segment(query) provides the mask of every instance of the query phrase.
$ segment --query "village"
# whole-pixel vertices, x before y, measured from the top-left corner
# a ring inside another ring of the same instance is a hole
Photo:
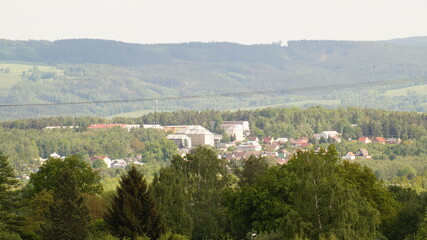
[[[87,130],[100,130],[118,127],[129,131],[140,128],[153,129],[166,132],[166,138],[174,143],[177,147],[179,155],[183,157],[193,148],[199,146],[211,146],[217,153],[218,158],[238,166],[242,166],[245,160],[251,156],[266,157],[274,164],[282,165],[287,163],[291,156],[299,150],[307,150],[313,147],[313,141],[320,143],[330,143],[339,144],[343,141],[341,134],[333,130],[316,133],[311,136],[302,137],[297,139],[284,137],[275,138],[271,137],[259,137],[251,135],[250,126],[249,121],[224,121],[218,128],[222,134],[216,134],[199,125],[169,125],[163,126],[156,124],[131,125],[127,124],[92,124],[88,126]],[[141,155],[116,159],[111,159],[107,156],[90,156],[90,160],[93,166],[104,164],[108,168],[125,168],[130,164],[143,165]],[[348,141],[356,142],[366,144],[399,144],[403,141],[398,138],[368,137],[360,137],[357,139],[344,139]],[[346,160],[369,159],[373,158],[365,148],[359,148],[347,153],[341,157]],[[52,153],[49,158],[65,158],[65,156],[61,156],[56,153]],[[55,126],[51,126],[44,129],[55,129],[60,127]],[[48,159],[39,158],[41,164]],[[28,180],[29,176],[25,175],[20,178]]]

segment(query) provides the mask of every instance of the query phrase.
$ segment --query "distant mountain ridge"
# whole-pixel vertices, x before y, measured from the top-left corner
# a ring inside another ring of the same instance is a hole
[[[413,37],[405,38],[393,39],[388,42],[390,42],[396,44],[412,46],[427,46],[427,36],[421,36],[417,37]]]
[[[321,41],[309,40],[289,41],[286,46],[275,44],[245,45],[225,42],[164,44],[138,44],[96,39],[73,39],[53,41],[22,41],[0,40],[0,70],[2,62],[30,62],[29,65],[19,66],[12,70],[14,75],[0,72],[0,103],[39,103],[133,99],[225,93],[298,88],[339,84],[358,83],[363,86],[365,82],[427,77],[427,36],[385,41]],[[404,93],[405,97],[387,97],[380,95],[386,90],[383,86],[382,90],[370,89],[366,90],[350,89],[338,91],[333,90],[320,93],[254,96],[249,98],[233,97],[224,99],[180,101],[160,103],[159,108],[167,110],[186,109],[224,109],[282,104],[290,101],[321,100],[338,100],[344,105],[380,107],[391,109],[425,111],[427,103],[421,96],[413,96],[414,92]],[[0,117],[34,116],[74,114],[112,115],[140,110],[153,109],[152,103],[130,103],[119,105],[108,105],[68,106],[52,108],[28,108],[20,112],[0,109]],[[48,65],[42,71],[32,66],[41,63]],[[389,86],[387,88],[400,88],[398,86]],[[367,101],[367,96],[373,99]]]
[[[395,39],[387,41],[366,42],[350,41],[321,41],[311,40],[289,41],[287,47],[274,44],[245,45],[225,42],[164,44],[142,44],[128,43],[110,40],[92,39],[72,39],[51,41],[24,41],[0,40],[0,60],[43,62],[51,64],[66,63],[84,63],[107,64],[123,66],[136,66],[144,64],[169,63],[179,61],[228,62],[262,62],[271,64],[284,62],[294,57],[301,58],[299,51],[311,50],[315,49],[330,52],[335,48],[341,49],[370,47],[383,48],[394,46],[404,47],[427,46],[427,37],[412,37],[414,38]]]

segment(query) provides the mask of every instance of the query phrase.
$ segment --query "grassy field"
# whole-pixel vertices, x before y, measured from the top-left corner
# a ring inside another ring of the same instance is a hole
[[[13,86],[15,84],[22,80],[22,74],[24,71],[27,72],[33,69],[33,67],[37,67],[40,71],[45,72],[55,72],[59,75],[63,75],[63,71],[58,69],[54,66],[44,65],[39,63],[19,62],[8,62],[0,61],[0,69],[9,69],[9,73],[1,72],[0,73],[0,88],[9,88]]]
[[[253,110],[265,108],[270,107],[274,108],[279,107],[294,106],[301,107],[307,104],[320,105],[328,106],[337,105],[341,103],[341,101],[339,100],[306,100],[302,101],[292,102],[278,104],[270,105],[266,105],[253,107],[249,107],[236,109],[225,109],[230,111],[245,110]]]
[[[146,114],[153,113],[154,113],[155,110],[145,109],[147,110],[141,110],[130,112],[119,114],[113,115],[106,117],[109,119],[111,119],[115,117],[125,117],[134,118],[142,116]],[[166,112],[171,111],[173,110],[157,110],[157,112]]]
[[[408,92],[415,92],[420,95],[424,95],[427,94],[427,84],[423,84],[425,85],[420,85],[409,87],[397,89],[389,90],[382,94],[383,96],[392,97],[403,96],[407,96]]]
[[[8,88],[12,87],[15,84],[22,80],[22,77],[11,73],[6,73],[0,72],[0,88]]]

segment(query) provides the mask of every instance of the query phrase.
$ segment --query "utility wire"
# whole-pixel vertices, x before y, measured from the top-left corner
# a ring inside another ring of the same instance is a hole
[[[397,84],[414,83],[422,82],[427,81],[427,79],[423,78],[409,78],[407,79],[389,80],[377,81],[363,82],[344,84],[339,84],[318,86],[314,86],[295,88],[284,89],[268,90],[255,91],[241,92],[225,93],[211,94],[199,95],[177,96],[168,97],[148,98],[135,99],[113,100],[86,101],[72,102],[41,103],[29,103],[7,104],[0,104],[0,108],[3,107],[22,107],[45,106],[72,105],[97,104],[110,103],[144,102],[149,101],[160,101],[173,100],[194,99],[213,98],[224,97],[231,97],[257,95],[275,94],[282,93],[297,93],[314,91],[331,90],[345,89],[352,88],[363,88],[377,86],[381,86]]]

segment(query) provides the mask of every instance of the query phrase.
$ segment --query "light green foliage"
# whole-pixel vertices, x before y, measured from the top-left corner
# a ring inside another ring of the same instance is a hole
[[[190,239],[186,236],[177,234],[170,233],[172,232],[168,232],[164,234],[157,239],[158,240],[188,240]]]
[[[100,159],[97,159],[93,162],[92,167],[95,168],[107,168],[107,165],[104,160]]]
[[[21,240],[21,238],[18,234],[7,229],[4,224],[3,224],[0,219],[0,240]]]
[[[383,95],[388,97],[405,96],[412,94],[419,94],[421,95],[426,93],[427,91],[427,85],[419,85],[415,86],[409,87],[404,88],[389,90],[382,94]]]
[[[425,212],[423,221],[418,225],[418,229],[416,235],[415,240],[423,240],[427,239],[427,215]]]
[[[110,234],[106,233],[99,233],[96,235],[91,235],[86,239],[89,240],[120,240],[119,238],[115,237]]]
[[[338,170],[340,175],[344,178],[346,182],[353,186],[368,203],[380,213],[381,223],[380,230],[384,232],[392,225],[396,218],[397,213],[397,209],[400,207],[393,194],[387,190],[384,183],[379,181],[378,180],[373,173],[372,170],[366,167],[363,167],[356,163],[352,163],[345,161],[340,164]]]
[[[187,189],[190,199],[191,206],[190,211],[193,221],[194,226],[192,234],[192,238],[197,239],[214,239],[224,234],[224,229],[226,218],[226,209],[223,203],[223,191],[230,185],[230,178],[224,166],[224,162],[218,158],[212,150],[205,147],[197,147],[192,153],[187,155],[185,160],[183,159],[177,161],[177,166],[174,166],[184,173],[186,180]]]
[[[311,152],[299,152],[290,162],[288,166],[290,171],[294,173],[295,177],[292,188],[293,211],[285,217],[285,227],[287,236],[302,233],[310,239],[319,239],[322,237],[334,235],[341,239],[374,239],[380,222],[378,211],[372,207],[370,203],[362,197],[355,186],[345,179],[339,172],[338,159],[332,144],[328,151],[321,149],[319,153]]]
[[[63,184],[60,180],[61,175],[63,174],[63,170],[67,169],[71,171],[70,173],[74,179],[79,192],[86,193],[94,194],[98,194],[102,192],[102,186],[100,183],[100,178],[98,174],[94,172],[90,165],[85,162],[77,155],[72,156],[68,157],[63,160],[59,159],[51,158],[44,163],[40,168],[38,172],[31,175],[30,185],[32,189],[30,190],[34,193],[38,193],[45,189],[47,190],[51,190],[55,192]]]

